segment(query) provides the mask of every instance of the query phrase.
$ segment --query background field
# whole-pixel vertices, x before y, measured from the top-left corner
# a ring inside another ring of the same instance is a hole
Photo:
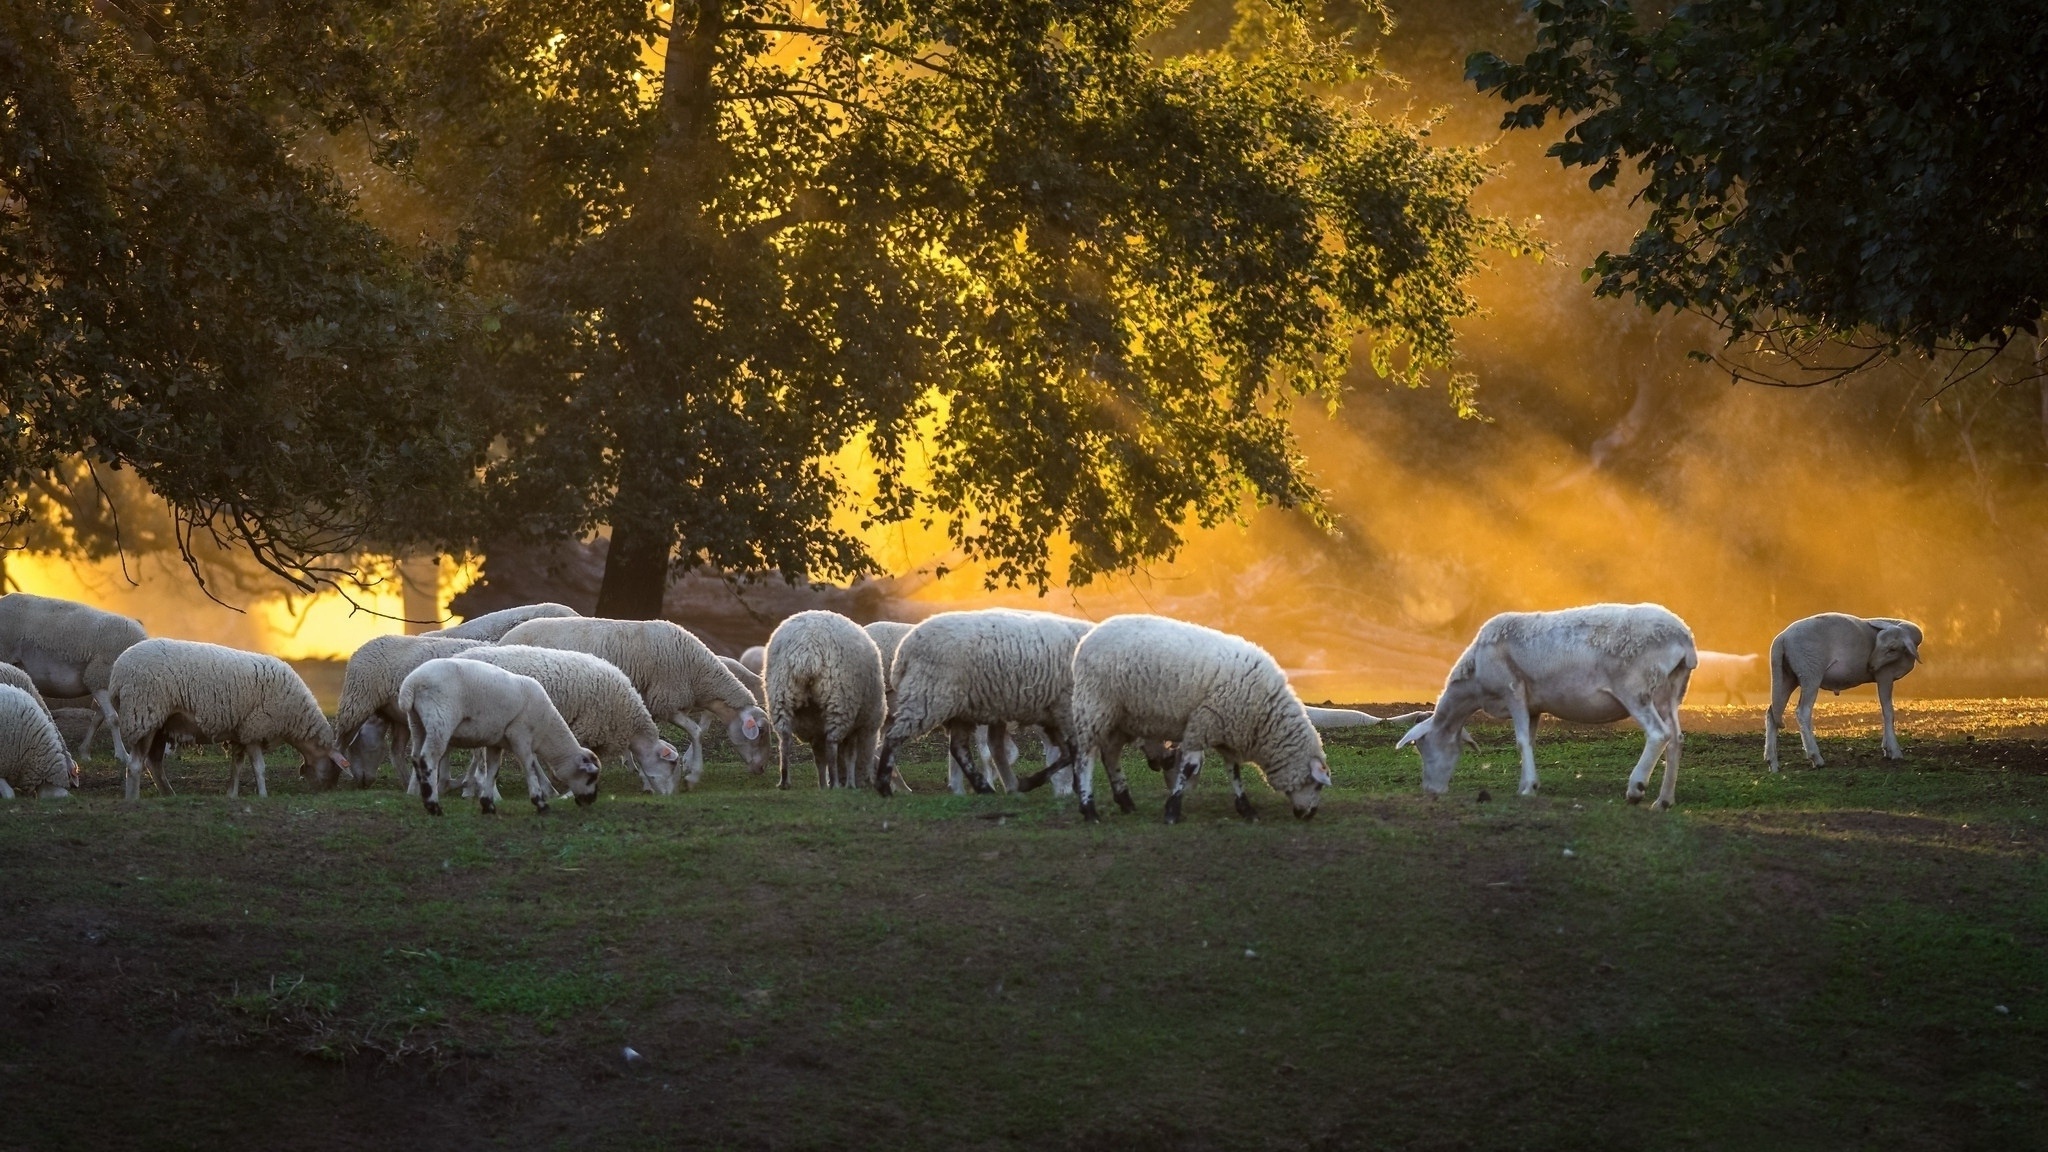
[[[919,748],[909,797],[774,791],[718,749],[696,794],[647,799],[618,771],[594,808],[428,818],[385,777],[371,791],[307,794],[283,755],[269,800],[224,798],[225,766],[209,754],[172,764],[178,796],[123,805],[113,763],[98,759],[74,801],[0,804],[0,1084],[7,1085],[0,1148],[575,1147],[1204,1149],[1247,1148],[2020,1148],[2048,1145],[2048,875],[2042,863],[2048,763],[2040,700],[1912,704],[1902,765],[1881,761],[1862,704],[1828,712],[1828,768],[1762,773],[1755,708],[1697,712],[1676,812],[1657,814],[1618,801],[1638,733],[1544,726],[1541,797],[1515,797],[1512,739],[1488,728],[1442,803],[1419,797],[1417,761],[1383,728],[1333,734],[1334,789],[1309,825],[1260,785],[1261,822],[1237,821],[1222,780],[1202,784],[1181,827],[1160,825],[1158,783],[1133,767],[1140,812],[1088,827],[1050,794],[957,798],[943,793],[937,746]]]

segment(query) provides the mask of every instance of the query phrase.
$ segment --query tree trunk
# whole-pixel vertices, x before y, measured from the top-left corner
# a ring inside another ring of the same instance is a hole
[[[629,519],[616,519],[611,526],[611,540],[595,612],[598,617],[621,619],[654,619],[660,616],[668,575],[671,542],[666,528],[659,525],[652,526]]]

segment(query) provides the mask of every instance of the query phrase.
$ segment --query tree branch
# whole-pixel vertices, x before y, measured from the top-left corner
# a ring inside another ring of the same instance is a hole
[[[919,54],[914,51],[875,40],[860,33],[830,27],[778,22],[744,21],[731,24],[731,28],[748,31],[785,33],[823,39],[829,38],[853,41],[860,46],[877,50],[937,74],[971,83],[988,84],[987,80],[935,62],[931,54]]]

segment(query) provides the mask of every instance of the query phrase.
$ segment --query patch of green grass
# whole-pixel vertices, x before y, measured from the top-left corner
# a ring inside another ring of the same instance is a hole
[[[2048,874],[2040,861],[2048,756],[2027,740],[1909,740],[1904,764],[1881,761],[1873,737],[1826,741],[1831,767],[1765,774],[1756,736],[1691,736],[1676,811],[1657,813],[1621,801],[1639,734],[1546,727],[1538,740],[1541,793],[1518,798],[1512,739],[1489,727],[1440,802],[1420,796],[1417,760],[1381,728],[1334,734],[1332,788],[1315,822],[1292,821],[1284,800],[1254,785],[1263,819],[1239,821],[1224,780],[1204,779],[1178,827],[1160,822],[1160,787],[1134,758],[1127,767],[1141,808],[1091,827],[1051,794],[951,797],[937,743],[919,744],[905,767],[915,794],[781,792],[717,754],[698,793],[650,798],[628,773],[608,768],[600,804],[538,816],[513,803],[491,818],[457,802],[437,820],[392,785],[311,796],[286,769],[268,800],[226,800],[220,760],[201,754],[171,765],[179,796],[122,804],[112,766],[96,763],[77,802],[0,805],[0,868],[10,879],[0,977],[21,993],[0,1010],[0,1036],[20,1037],[14,1067],[129,1086],[85,1118],[61,1099],[22,1098],[17,1130],[30,1146],[181,1146],[221,1113],[242,1117],[249,1146],[316,1125],[325,1146],[380,1145],[400,1122],[444,1145],[1143,1148],[2019,1148],[2047,1146]],[[158,1087],[167,1066],[207,1071]]]

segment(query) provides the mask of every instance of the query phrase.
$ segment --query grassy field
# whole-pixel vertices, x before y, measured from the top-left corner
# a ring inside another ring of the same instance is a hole
[[[199,755],[170,766],[179,795],[124,805],[111,761],[94,762],[76,799],[0,805],[0,1148],[718,1148],[1257,1149],[2048,1148],[2048,871],[2042,863],[2048,765],[2036,701],[1970,704],[1907,734],[1904,764],[1884,763],[1864,727],[1836,719],[1827,768],[1764,774],[1753,712],[1721,714],[1689,738],[1678,810],[1659,814],[1619,802],[1638,733],[1544,727],[1541,797],[1515,797],[1512,738],[1490,728],[1441,803],[1419,797],[1417,760],[1385,728],[1333,734],[1334,789],[1308,825],[1260,786],[1261,822],[1238,821],[1224,780],[1207,779],[1178,827],[1161,825],[1157,779],[1133,768],[1140,812],[1087,826],[1051,795],[947,796],[935,744],[905,769],[917,795],[780,793],[716,755],[697,794],[646,799],[617,771],[599,805],[537,817],[516,802],[489,819],[465,804],[436,821],[391,786],[313,796],[275,764],[271,798],[227,800],[223,762]]]

